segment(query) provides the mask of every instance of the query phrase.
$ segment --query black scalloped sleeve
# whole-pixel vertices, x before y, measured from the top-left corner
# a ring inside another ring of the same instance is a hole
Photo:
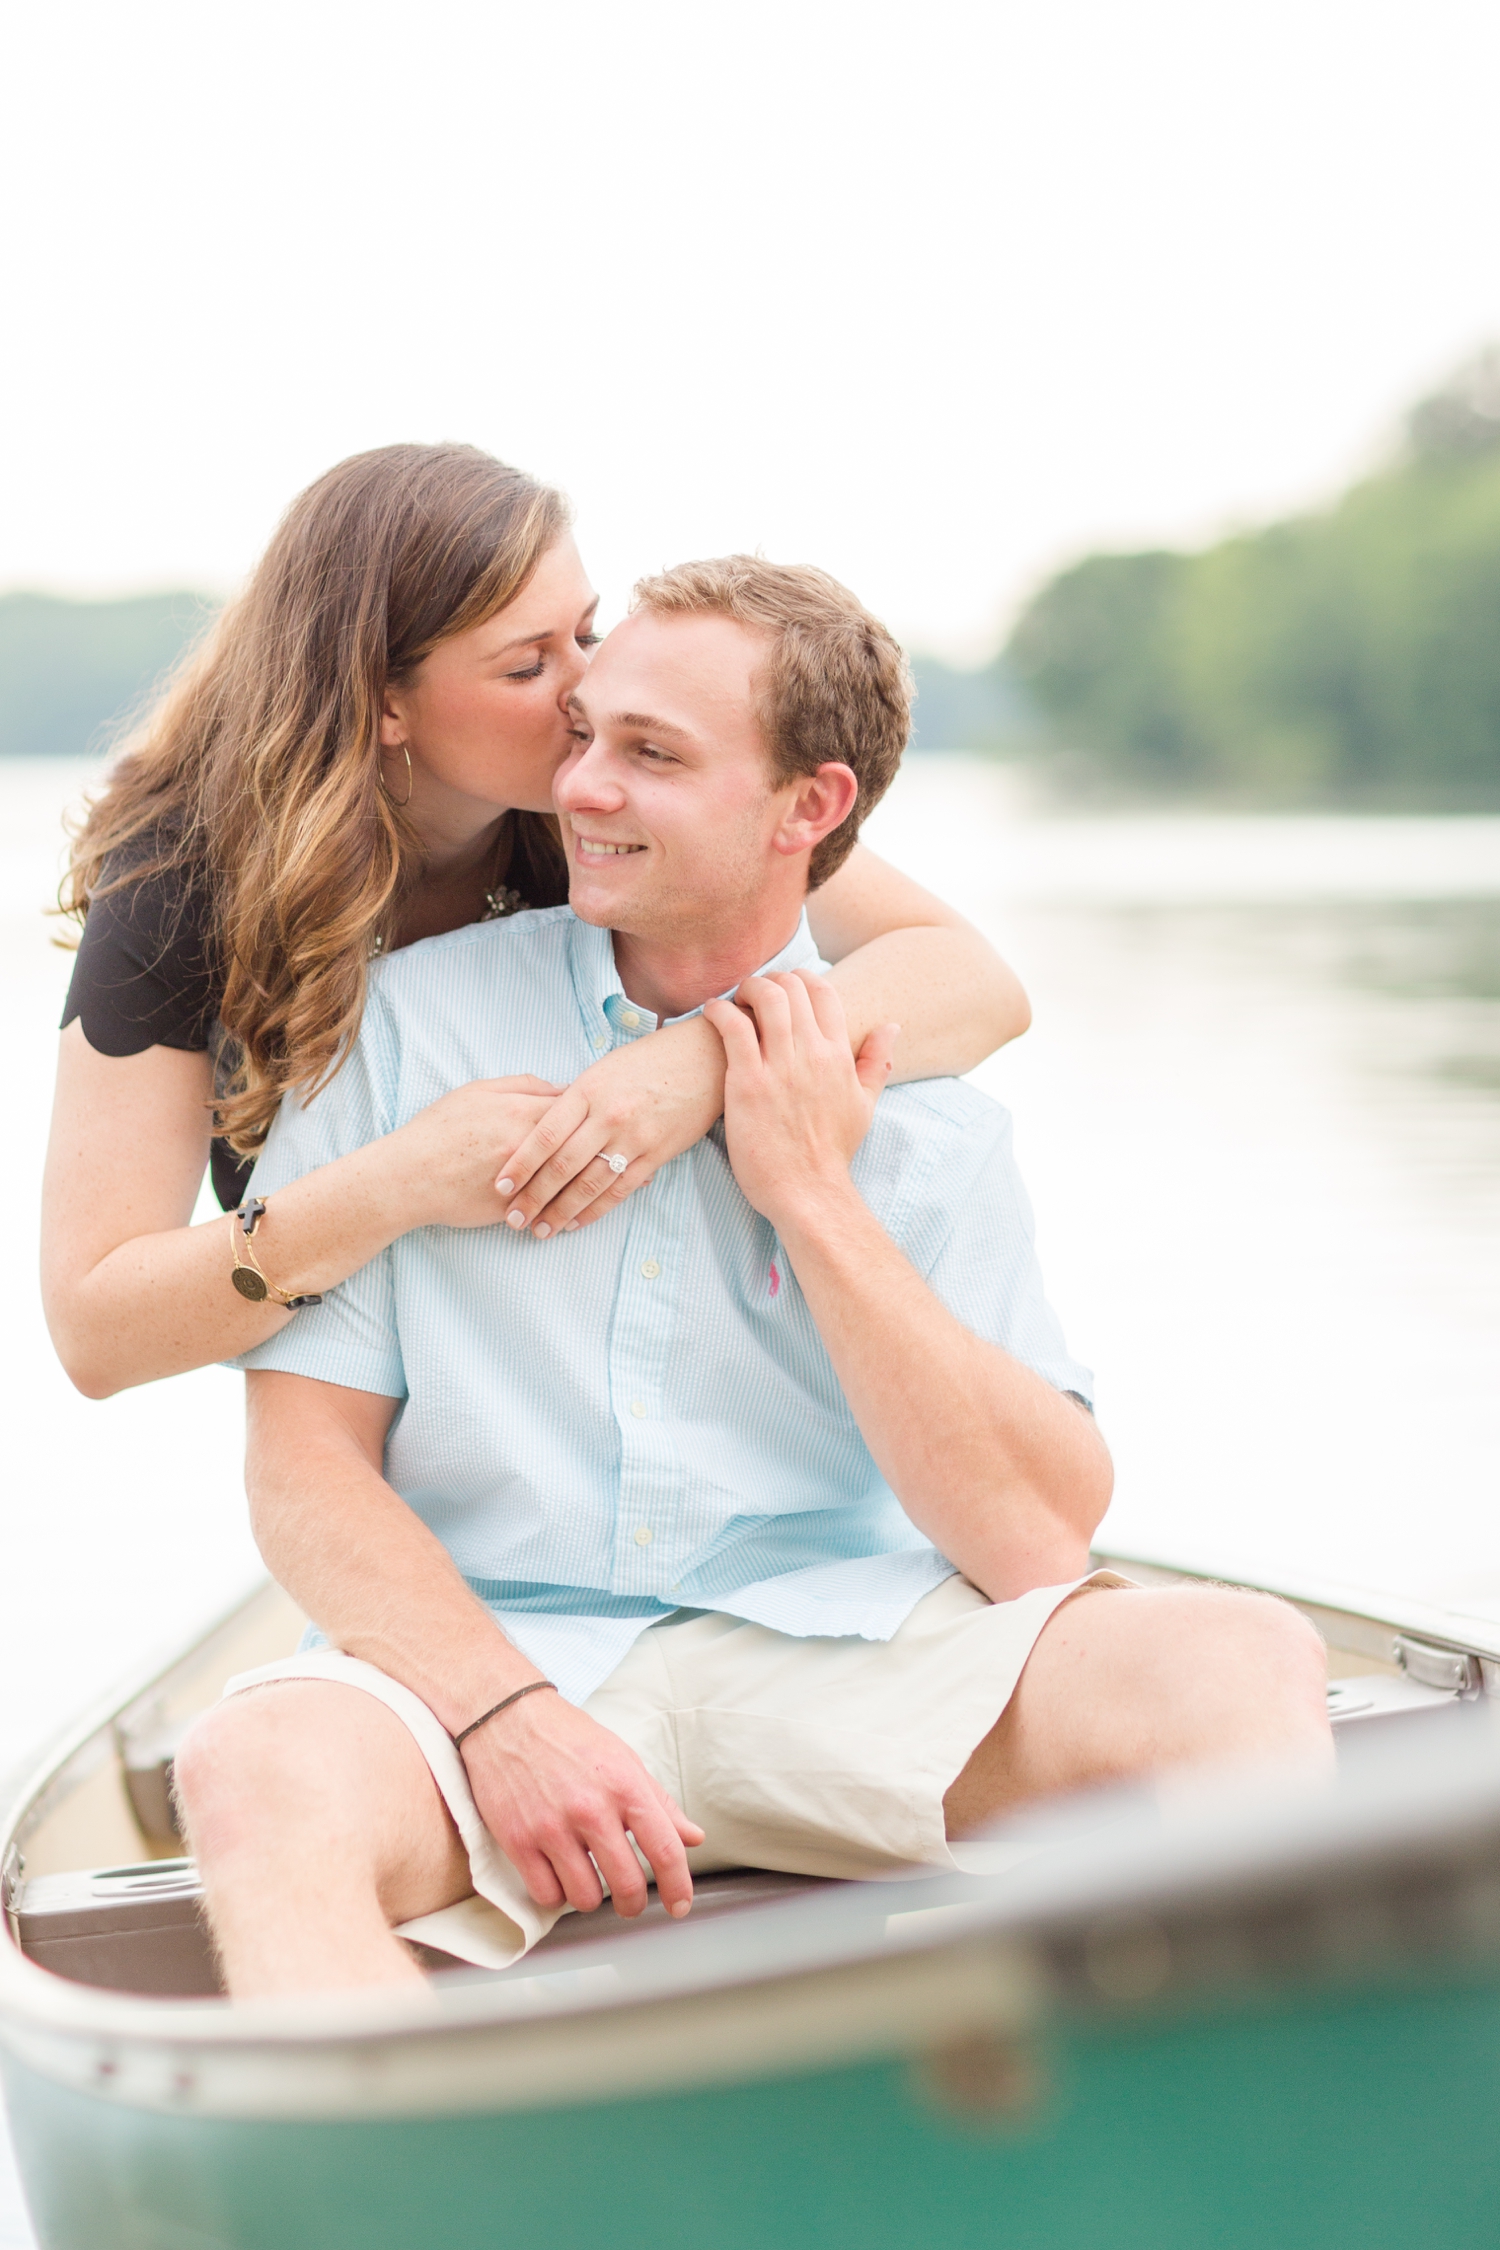
[[[79,1021],[88,1044],[98,1053],[122,1058],[158,1045],[184,1051],[209,1051],[219,1063],[224,1037],[218,1020],[223,991],[210,943],[207,893],[182,869],[131,882],[93,901],[87,912],[61,1025]],[[218,1138],[211,1149],[211,1174],[217,1198],[226,1210],[239,1206],[251,1167]]]

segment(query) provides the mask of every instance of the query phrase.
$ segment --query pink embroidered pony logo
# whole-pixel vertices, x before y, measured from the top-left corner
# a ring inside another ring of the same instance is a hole
[[[774,1299],[778,1295],[781,1284],[779,1274],[774,1261],[769,1267],[769,1296]]]

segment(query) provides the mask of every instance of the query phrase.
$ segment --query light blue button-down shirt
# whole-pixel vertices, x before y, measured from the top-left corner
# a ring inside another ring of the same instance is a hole
[[[241,1360],[401,1400],[386,1446],[386,1477],[437,1535],[510,1637],[576,1701],[593,1692],[648,1624],[680,1607],[722,1610],[794,1634],[887,1638],[952,1567],[909,1520],[874,1466],[775,1232],[738,1191],[718,1128],[597,1225],[542,1241],[499,1225],[471,1231],[434,1226],[411,1232]],[[308,1105],[285,1101],[253,1178],[261,1196],[398,1126],[446,1091],[472,1080],[528,1072],[564,1084],[601,1053],[654,1031],[657,1019],[621,992],[611,937],[560,908],[458,929],[376,963],[359,1040],[333,1084]],[[1026,1195],[1011,1156],[1008,1114],[958,1080],[933,1080],[886,1091],[852,1170],[861,1195],[957,1318],[1069,1391],[1091,1391],[1043,1295]],[[806,922],[769,968],[820,966]]]

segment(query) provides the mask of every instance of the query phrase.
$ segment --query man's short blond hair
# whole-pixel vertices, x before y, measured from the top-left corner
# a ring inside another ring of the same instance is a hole
[[[913,691],[910,671],[898,642],[841,583],[816,567],[776,565],[746,554],[686,563],[637,583],[631,607],[659,616],[719,615],[772,635],[772,645],[759,677],[758,715],[778,784],[814,774],[827,762],[845,763],[858,779],[858,796],[847,818],[815,847],[809,860],[808,889],[827,881],[852,850],[862,821],[888,789],[908,740]]]

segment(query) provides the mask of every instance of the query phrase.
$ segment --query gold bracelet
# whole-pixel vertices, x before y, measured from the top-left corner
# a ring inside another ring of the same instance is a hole
[[[264,1198],[251,1198],[230,1216],[232,1264],[231,1283],[241,1296],[256,1304],[269,1299],[285,1309],[296,1309],[321,1304],[322,1294],[291,1295],[272,1283],[260,1267],[251,1241],[255,1228],[267,1208]],[[244,1236],[247,1261],[241,1259],[236,1232],[236,1221]]]

